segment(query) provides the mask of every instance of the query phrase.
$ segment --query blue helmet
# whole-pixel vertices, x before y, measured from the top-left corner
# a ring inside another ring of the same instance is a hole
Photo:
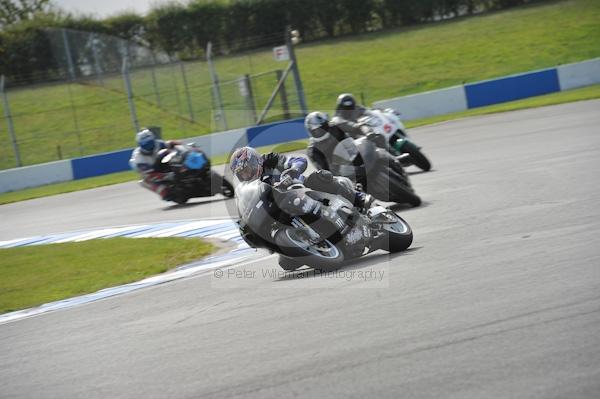
[[[140,149],[141,153],[148,155],[152,154],[155,150],[156,146],[156,139],[154,134],[148,129],[144,129],[137,133],[136,138],[136,142]]]

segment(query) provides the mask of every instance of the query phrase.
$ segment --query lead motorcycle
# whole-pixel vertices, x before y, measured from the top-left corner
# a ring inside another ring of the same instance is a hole
[[[173,193],[173,201],[179,204],[185,204],[190,198],[199,197],[208,197],[219,193],[228,198],[234,197],[234,189],[231,183],[218,173],[211,169],[210,160],[202,150],[192,144],[175,145],[172,149],[164,149],[159,152],[155,167],[158,172],[173,172],[173,178],[162,182],[168,185],[171,193]]]
[[[404,125],[400,119],[399,114],[394,110],[390,108],[384,110],[374,109],[367,110],[363,116],[356,121],[360,125],[365,126],[372,131],[385,137],[385,146],[391,154],[395,156],[399,156],[406,153],[410,156],[406,158],[410,162],[424,171],[429,171],[431,168],[431,163],[418,146],[409,138]]]
[[[237,206],[240,219],[238,223],[241,236],[249,246],[256,248],[264,248],[279,254],[279,264],[285,270],[292,271],[304,265],[324,271],[340,268],[345,260],[359,257],[378,249],[394,252],[406,250],[412,244],[413,234],[411,228],[404,220],[392,211],[380,206],[371,208],[365,213],[359,212],[350,201],[340,196],[312,190],[301,184],[294,184],[287,188],[274,186],[258,180],[246,183],[242,183],[237,186]]]

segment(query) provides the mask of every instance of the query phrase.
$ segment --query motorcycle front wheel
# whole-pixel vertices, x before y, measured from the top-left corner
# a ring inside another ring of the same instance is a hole
[[[411,228],[406,221],[399,216],[394,214],[396,221],[393,223],[388,223],[382,224],[382,229],[384,233],[380,240],[380,247],[383,249],[393,253],[403,251],[409,248],[413,240],[413,233]]]
[[[425,155],[421,151],[417,146],[410,142],[406,142],[404,149],[410,156],[413,164],[424,171],[429,171],[431,168],[431,163]]]
[[[212,170],[211,169],[210,176],[210,181],[211,195],[222,194],[226,197],[230,198],[234,196],[234,189],[230,182],[229,182],[223,177],[218,173]]]
[[[311,242],[297,229],[286,227],[278,231],[274,238],[275,243],[279,248],[283,257],[292,258],[298,265],[307,265],[315,269],[323,271],[333,270],[341,267],[344,261],[344,256],[341,250],[328,240],[323,240],[317,243]]]
[[[232,184],[225,178],[223,178],[223,183],[221,189],[221,194],[228,198],[232,198],[234,195],[234,188]]]

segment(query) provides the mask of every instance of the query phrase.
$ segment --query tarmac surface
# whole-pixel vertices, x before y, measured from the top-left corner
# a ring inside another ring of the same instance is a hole
[[[393,256],[380,251],[352,263],[335,274],[321,275],[309,272],[282,275],[274,257],[260,251],[250,262],[90,304],[0,325],[0,398],[77,398],[320,397],[480,398],[484,397],[599,398],[600,392],[600,104],[597,100],[465,119],[412,130],[411,135],[433,162],[433,172],[412,174],[413,185],[424,200],[422,207],[398,211],[412,226],[416,238],[410,250]],[[0,240],[87,228],[161,221],[227,216],[234,201],[195,201],[186,207],[169,207],[134,183],[125,184],[0,206]]]

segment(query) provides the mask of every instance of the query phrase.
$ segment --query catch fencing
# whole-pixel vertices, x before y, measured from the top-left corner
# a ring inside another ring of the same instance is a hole
[[[277,85],[286,72],[286,64],[275,60],[270,53],[250,53],[243,55],[228,55],[226,49],[214,49],[209,62],[202,60],[184,62],[144,46],[106,35],[62,29],[49,29],[46,34],[55,62],[44,75],[45,82],[40,83],[40,77],[34,76],[10,81],[3,78],[0,84],[0,133],[13,144],[0,148],[0,169],[4,169],[90,155],[130,147],[134,144],[134,133],[142,127],[156,126],[161,128],[163,136],[170,139],[189,137],[248,126],[291,118],[301,115],[303,111],[296,83],[291,72]],[[283,31],[280,37],[284,43]]]

